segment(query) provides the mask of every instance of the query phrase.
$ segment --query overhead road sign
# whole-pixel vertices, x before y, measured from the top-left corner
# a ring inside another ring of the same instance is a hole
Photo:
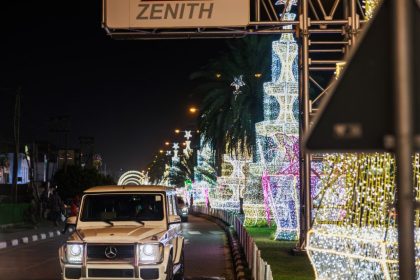
[[[250,16],[249,0],[152,0],[104,0],[104,22],[107,27],[113,29],[161,28],[201,27],[222,27],[229,26],[244,27],[248,25]]]
[[[283,20],[280,15],[283,11],[271,0],[103,0],[103,17],[102,24],[107,33],[116,39],[171,39],[194,38],[213,38],[242,37],[248,34],[278,34],[284,32],[294,32],[294,29],[283,30],[283,26],[287,25],[298,26],[299,20]],[[333,21],[325,24],[335,24],[339,24]]]
[[[321,152],[388,151],[392,149],[395,143],[394,110],[394,97],[393,60],[391,14],[390,1],[385,1],[375,16],[361,35],[358,45],[354,47],[343,72],[333,87],[332,92],[321,101],[319,113],[315,118],[314,123],[305,140],[307,150],[314,152]],[[414,74],[413,84],[414,92],[413,117],[414,131],[417,149],[419,149],[420,121],[420,51],[420,38],[419,34],[420,26],[420,10],[415,1],[411,1],[414,27],[411,36],[414,53],[411,67]]]

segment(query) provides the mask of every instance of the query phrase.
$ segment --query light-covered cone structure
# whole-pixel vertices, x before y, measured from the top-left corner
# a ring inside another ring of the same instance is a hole
[[[211,194],[211,206],[214,208],[218,208],[236,211],[238,211],[240,207],[240,197],[243,197],[244,190],[247,183],[248,173],[248,166],[251,161],[247,155],[235,156],[225,154],[223,159],[222,168],[222,176],[217,178],[217,187],[214,193]]]
[[[264,84],[264,121],[256,123],[257,141],[257,163],[251,167],[252,173],[260,176],[264,173],[262,186],[264,190],[266,203],[270,204],[270,209],[266,209],[266,215],[269,220],[270,211],[277,226],[276,239],[297,240],[299,232],[299,198],[298,194],[299,172],[299,140],[298,103],[298,46],[292,32],[282,34],[279,40],[272,42],[272,81]],[[287,5],[286,12],[282,17],[286,20],[294,20],[296,15],[290,11],[292,6],[296,5],[296,1],[276,1],[277,5]],[[291,26],[285,26],[284,29],[291,29]]]

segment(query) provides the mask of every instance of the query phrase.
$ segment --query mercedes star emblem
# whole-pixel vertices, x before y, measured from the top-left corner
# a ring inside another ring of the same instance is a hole
[[[107,246],[105,249],[105,256],[109,259],[115,259],[117,256],[118,251],[116,247],[112,246]]]

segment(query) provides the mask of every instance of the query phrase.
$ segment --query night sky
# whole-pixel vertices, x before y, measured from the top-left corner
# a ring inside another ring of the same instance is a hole
[[[95,136],[95,151],[101,154],[109,170],[144,169],[166,140],[171,140],[175,128],[184,128],[193,121],[187,112],[188,106],[196,102],[192,95],[192,83],[189,79],[189,75],[207,63],[210,58],[217,57],[226,45],[224,40],[181,40],[117,41],[109,38],[101,27],[101,0],[83,1],[9,1],[15,3],[3,4],[0,13],[1,32],[0,73],[0,141],[12,140],[13,92],[7,91],[22,84],[22,141],[47,140],[59,145],[63,144],[62,138],[48,132],[48,118],[68,114],[71,118],[71,128],[70,146],[78,148],[78,136]]]

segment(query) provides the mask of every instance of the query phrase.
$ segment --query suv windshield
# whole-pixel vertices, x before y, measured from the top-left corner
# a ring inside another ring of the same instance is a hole
[[[164,216],[163,197],[161,194],[125,194],[108,194],[86,195],[83,201],[83,207],[81,215],[81,221],[162,221]]]

